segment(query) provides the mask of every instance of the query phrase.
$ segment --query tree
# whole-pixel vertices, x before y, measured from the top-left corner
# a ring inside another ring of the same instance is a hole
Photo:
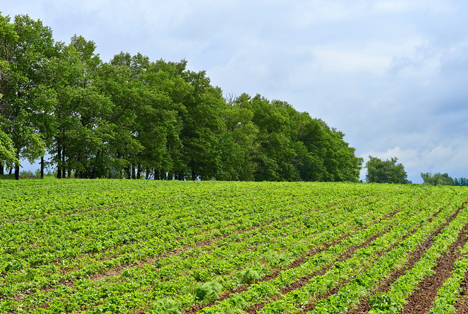
[[[457,186],[468,186],[468,179],[466,178],[460,177],[462,178],[455,178],[454,181],[454,185]]]
[[[184,168],[180,169],[176,175],[178,179],[182,179],[186,174],[193,180],[197,179],[208,180],[215,178],[221,169],[221,150],[220,139],[225,128],[222,115],[225,104],[221,89],[210,85],[210,80],[206,75],[206,71],[195,72],[184,70],[181,74],[185,81],[190,84],[191,88],[190,94],[182,100],[183,108],[178,112],[182,122],[182,128],[180,134],[182,158]]]
[[[421,173],[421,176],[424,182],[423,184],[436,186],[441,185],[448,185],[453,186],[455,182],[454,181],[447,173],[441,174],[442,173],[437,173],[433,175],[432,176],[429,172],[427,173]]]
[[[14,163],[19,163],[16,152],[13,142],[9,136],[4,132],[0,128],[0,174],[3,174],[3,170],[5,165],[12,167]],[[4,17],[0,15],[0,36],[4,42],[8,42],[17,37],[16,33],[12,24],[9,23],[9,19]],[[0,90],[2,90],[2,85],[7,82],[10,75],[9,71],[10,69],[9,62],[6,60],[0,60]],[[4,95],[0,93],[0,102]]]
[[[382,160],[376,157],[369,156],[369,160],[366,164],[367,171],[366,178],[366,182],[381,183],[393,183],[406,184],[408,183],[407,176],[404,166],[400,163],[397,164],[398,159],[395,157],[388,160]]]
[[[256,139],[258,133],[258,129],[252,121],[254,115],[249,102],[250,98],[247,94],[243,94],[239,97],[230,99],[226,101],[226,107],[223,113],[223,119],[225,128],[220,138],[221,154],[221,169],[215,179],[222,180],[233,180],[250,181],[254,179],[253,174],[252,160],[257,146]]]
[[[2,130],[8,134],[12,141],[15,149],[17,162],[15,162],[15,178],[19,180],[20,159],[25,158],[33,161],[44,154],[45,144],[43,136],[40,132],[39,126],[50,108],[44,107],[50,105],[51,95],[47,87],[44,83],[44,70],[47,64],[47,59],[54,55],[54,42],[51,29],[44,26],[40,20],[35,21],[26,15],[16,15],[14,23],[10,23],[10,17],[0,17],[1,36],[0,55],[3,66],[7,63],[9,70],[7,79],[2,78],[0,93],[4,95],[0,101],[0,115],[2,119]]]

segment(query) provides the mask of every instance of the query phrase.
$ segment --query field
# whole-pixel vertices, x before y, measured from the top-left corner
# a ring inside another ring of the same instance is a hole
[[[0,313],[348,313],[468,313],[467,283],[468,257],[468,205],[468,188],[336,183],[198,182],[123,180],[26,180],[18,182],[0,180]]]

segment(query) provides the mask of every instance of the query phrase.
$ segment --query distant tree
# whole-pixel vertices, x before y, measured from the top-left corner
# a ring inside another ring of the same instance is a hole
[[[367,171],[366,178],[366,182],[383,183],[393,183],[406,184],[408,183],[407,176],[404,166],[400,163],[397,164],[398,159],[395,157],[388,160],[382,160],[376,157],[369,156],[370,160],[366,164]]]
[[[457,186],[468,186],[468,179],[466,178],[455,178],[454,181],[454,185]]]
[[[431,185],[435,186],[440,185],[448,185],[453,186],[455,182],[454,181],[447,173],[441,174],[442,173],[437,173],[433,175],[430,174],[432,173],[421,173],[421,176],[424,182],[423,184],[427,185]]]

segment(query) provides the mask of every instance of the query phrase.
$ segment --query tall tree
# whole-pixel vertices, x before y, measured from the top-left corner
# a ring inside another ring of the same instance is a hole
[[[19,163],[14,145],[10,137],[0,128],[0,174],[4,174],[4,166],[12,167],[14,163]],[[10,23],[10,19],[8,17],[4,17],[0,15],[0,36],[1,44],[4,50],[7,48],[6,44],[13,41],[17,39],[17,35],[14,29],[14,25]],[[6,59],[6,55],[2,55],[2,59],[0,59],[0,91],[3,90],[2,87],[9,79],[11,74],[9,73],[10,69],[9,63]],[[0,93],[0,104],[3,105],[1,101],[4,95]],[[0,112],[2,111],[0,107]]]
[[[398,160],[396,156],[388,160],[382,160],[376,157],[369,156],[369,160],[366,164],[367,172],[366,177],[366,181],[376,183],[392,183],[407,184],[407,174],[402,164],[397,162]]]
[[[178,179],[182,179],[187,175],[194,180],[198,178],[203,180],[215,178],[221,168],[221,148],[219,141],[221,135],[225,127],[222,118],[222,114],[225,103],[221,89],[210,85],[210,80],[206,75],[205,71],[197,72],[187,71],[183,71],[182,76],[192,87],[191,93],[183,99],[182,103],[184,107],[179,112],[182,123],[182,129],[180,134],[180,138],[182,145],[182,159],[185,167],[176,173]]]
[[[9,70],[8,80],[2,80],[0,93],[4,95],[0,101],[0,114],[2,118],[2,130],[10,136],[16,152],[15,177],[19,180],[20,159],[26,158],[32,161],[44,154],[45,144],[43,136],[38,128],[50,108],[43,107],[50,105],[51,101],[43,101],[52,96],[43,96],[49,89],[44,83],[44,70],[48,60],[55,52],[51,29],[43,25],[40,20],[35,21],[26,15],[16,15],[14,23],[10,23],[9,16],[1,18],[2,29],[5,30],[1,35],[0,59],[8,64]]]
[[[50,147],[50,151],[57,166],[57,177],[60,178],[70,174],[73,169],[78,177],[97,177],[101,176],[100,170],[103,166],[102,153],[105,148],[106,140],[111,136],[112,128],[106,118],[113,112],[113,104],[107,96],[102,93],[96,85],[99,79],[99,73],[102,63],[99,57],[95,52],[96,46],[94,42],[88,41],[81,36],[72,36],[70,45],[62,47],[60,56],[56,59],[55,68],[55,79],[54,86],[57,96],[57,103],[54,114],[57,125],[57,130],[54,141]]]
[[[250,103],[250,96],[243,94],[239,97],[228,101],[223,112],[224,130],[221,134],[219,143],[221,148],[221,167],[216,177],[219,180],[236,180],[247,181],[254,180],[253,171],[253,160],[257,146],[256,138],[259,130],[252,120],[254,115]]]
[[[455,183],[453,179],[446,173],[443,174],[439,173],[435,173],[433,176],[432,174],[428,172],[429,173],[421,173],[421,176],[424,182],[423,184],[428,185],[438,186],[439,185],[448,185],[452,186],[456,184]]]

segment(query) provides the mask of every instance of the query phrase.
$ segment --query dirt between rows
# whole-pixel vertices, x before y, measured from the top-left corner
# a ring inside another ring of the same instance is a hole
[[[268,275],[254,282],[257,283],[273,280],[279,276],[280,272],[290,269],[299,267],[305,262],[307,258],[326,250],[330,247],[338,244],[344,239],[350,236],[352,236],[349,234],[340,237],[334,241],[326,244],[318,248],[315,248],[309,251],[306,255],[302,257],[297,259],[286,268],[279,268],[275,269]],[[248,290],[251,285],[245,285],[240,288],[235,290],[229,290],[223,293],[223,295],[217,300],[213,302],[206,304],[198,304],[194,305],[191,309],[185,311],[184,314],[194,314],[201,309],[212,306],[214,305],[216,301],[222,301],[230,297],[231,294],[238,293]],[[251,307],[246,310],[247,313],[254,313],[265,306],[266,302],[261,304],[258,304]],[[379,218],[379,221],[392,217],[406,207],[403,207],[398,209]],[[317,276],[321,274],[314,274],[302,278],[297,282],[292,285],[303,282],[304,284],[314,276]],[[368,228],[366,226],[361,228],[357,229],[357,231]],[[304,278],[309,278],[306,282]],[[377,223],[377,220],[371,223]],[[357,249],[356,247],[353,251]],[[374,237],[378,237],[378,235]]]
[[[450,251],[446,255],[441,257],[440,262],[437,266],[439,270],[436,275],[428,277],[421,283],[420,288],[425,289],[432,286],[432,289],[436,289],[435,292],[424,291],[424,293],[413,293],[408,304],[401,313],[426,313],[428,312],[437,293],[438,288],[435,288],[441,286],[445,280],[440,281],[442,276],[449,277],[455,261],[456,260],[455,251],[458,245],[460,245],[460,241],[466,241],[466,234],[468,234],[468,224],[462,230],[456,242],[450,247]],[[438,235],[458,214],[465,204],[463,204],[453,215],[432,234],[425,240],[423,244],[419,246],[419,250],[412,252],[406,264],[391,274],[371,295],[378,293],[384,293],[388,292],[392,284],[400,277],[405,274],[407,269],[412,269],[415,264],[419,261],[426,252],[433,245],[433,237]],[[369,297],[365,297],[361,301],[357,308],[350,311],[347,313],[354,314],[361,314],[366,313],[371,309],[368,303]],[[449,271],[444,271],[445,267],[452,267]],[[425,305],[430,301],[423,301],[423,299],[431,300],[429,306]],[[433,215],[434,218],[442,209]],[[443,262],[449,258],[451,259],[446,263]],[[422,299],[418,299],[419,295]]]

